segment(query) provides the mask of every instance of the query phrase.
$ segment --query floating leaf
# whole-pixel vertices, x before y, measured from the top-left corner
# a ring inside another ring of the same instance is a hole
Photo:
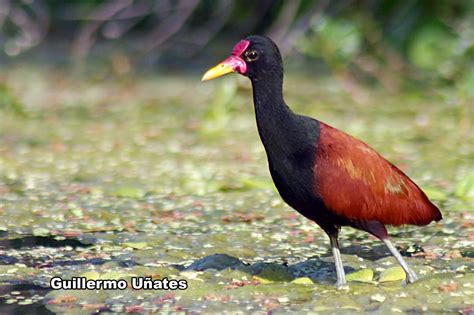
[[[232,184],[226,183],[220,185],[219,190],[224,192],[237,191],[244,191],[256,189],[272,189],[276,191],[276,188],[271,180],[267,179],[251,178],[245,177],[241,177],[238,181]]]
[[[448,197],[447,194],[440,190],[435,188],[427,187],[429,188],[423,188],[423,190],[425,193],[429,198],[430,199],[441,201],[446,201]]]
[[[326,312],[331,310],[335,310],[334,309],[333,307],[318,305],[316,305],[313,309],[314,311],[319,312]]]
[[[262,284],[269,284],[275,282],[269,279],[263,278],[258,276],[254,276],[253,279],[256,280]]]
[[[180,273],[180,275],[188,279],[195,280],[203,280],[199,279],[199,275],[203,274],[202,273],[202,272],[192,270],[188,270]]]
[[[56,293],[56,291],[51,291],[47,296],[47,303],[48,305],[61,304],[68,304],[73,303],[77,301],[77,297],[73,296],[69,294],[56,294],[58,295],[53,298],[50,298],[50,294],[52,297],[53,294],[51,294],[52,293]]]
[[[472,211],[473,207],[472,202],[466,202],[460,201],[460,202],[455,204],[450,207],[450,210],[457,211]]]
[[[308,277],[302,277],[295,279],[290,283],[299,284],[305,285],[314,284],[314,282]]]
[[[80,275],[80,277],[84,277],[88,279],[89,280],[96,280],[100,278],[100,274],[96,271],[89,271]]]
[[[235,101],[238,87],[236,79],[228,79],[222,81],[217,87],[213,96],[213,99],[207,110],[201,123],[200,131],[205,134],[212,134],[224,130],[232,118],[231,113],[235,105]]]
[[[362,43],[362,34],[360,29],[356,23],[348,19],[338,18],[332,18],[327,16],[316,20],[318,21],[312,27],[315,32],[314,36],[304,39],[300,46],[305,54],[312,56],[321,56],[327,60],[330,64],[347,62],[353,58],[360,50]]]
[[[442,25],[436,24],[428,24],[419,30],[414,36],[408,47],[408,54],[411,61],[417,66],[424,69],[440,71],[443,67],[442,66],[452,59],[455,52],[456,44],[456,38],[451,34],[447,28]]]
[[[50,230],[48,228],[38,227],[37,228],[33,228],[32,233],[35,236],[48,236],[50,234]]]
[[[276,190],[276,189],[272,181],[268,180],[261,180],[257,178],[242,178],[241,181],[243,188],[248,190],[255,189],[272,189]]]
[[[457,83],[459,83],[459,90],[461,93],[467,100],[467,102],[474,97],[474,69],[470,68],[471,69],[465,69],[466,71],[463,76],[461,80]]]
[[[123,243],[123,246],[135,249],[143,249],[149,246],[150,245],[146,242],[127,242]]]
[[[383,295],[378,293],[371,296],[371,298],[372,301],[380,302],[380,303],[385,301],[386,297]]]
[[[0,83],[0,110],[3,111],[3,110],[8,111],[12,113],[21,117],[27,117],[27,114],[23,105],[13,94],[13,93],[10,88],[2,83]]]
[[[107,280],[115,280],[122,279],[127,276],[129,275],[123,272],[117,271],[110,271],[112,272],[108,272],[101,275],[100,276],[99,278],[102,279]]]
[[[455,196],[466,201],[474,201],[474,173],[471,173],[466,176],[460,181],[457,184],[454,192]]]
[[[266,279],[273,282],[283,282],[292,281],[293,277],[291,273],[287,271],[284,267],[274,265],[270,265],[265,267],[262,271],[257,274],[257,277]]]
[[[395,267],[394,267],[384,270],[381,274],[379,280],[379,282],[383,282],[398,281],[405,280],[406,276],[405,271],[399,266]]]
[[[125,187],[121,187],[112,192],[112,194],[118,197],[127,198],[131,198],[138,199],[143,197],[144,193],[142,190],[135,187],[129,187],[123,186]]]
[[[347,275],[346,277],[347,281],[363,282],[368,283],[372,282],[374,273],[372,269],[366,268],[365,268],[352,273]]]

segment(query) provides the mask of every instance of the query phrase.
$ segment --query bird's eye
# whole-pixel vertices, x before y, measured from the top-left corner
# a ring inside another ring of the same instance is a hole
[[[250,62],[255,61],[259,58],[259,56],[258,52],[254,50],[250,50],[245,53],[246,60]]]

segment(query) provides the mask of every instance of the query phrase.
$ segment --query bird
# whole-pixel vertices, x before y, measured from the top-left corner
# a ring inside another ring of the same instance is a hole
[[[281,198],[291,207],[308,219],[313,221],[328,235],[337,277],[336,286],[343,287],[347,284],[341,256],[338,236],[342,227],[350,227],[370,233],[383,242],[404,270],[407,284],[417,281],[417,275],[409,266],[389,238],[386,226],[416,225],[423,226],[442,219],[441,211],[430,201],[426,195],[407,175],[364,142],[319,120],[294,113],[286,103],[283,96],[283,79],[284,73],[282,57],[276,44],[269,37],[258,35],[251,35],[239,41],[234,47],[229,57],[216,66],[209,69],[202,77],[203,82],[234,72],[238,73],[249,78],[252,86],[254,107],[258,132],[267,156],[269,171]]]

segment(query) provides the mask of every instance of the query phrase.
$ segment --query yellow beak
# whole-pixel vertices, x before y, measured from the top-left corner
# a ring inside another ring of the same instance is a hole
[[[238,56],[233,55],[228,58],[214,67],[208,70],[202,77],[202,81],[210,80],[224,75],[236,71],[242,74],[245,74],[247,70],[247,66],[244,60]]]
[[[205,81],[213,79],[224,75],[230,73],[234,71],[233,66],[225,61],[220,63],[216,66],[210,69],[203,75],[202,80],[203,81]]]

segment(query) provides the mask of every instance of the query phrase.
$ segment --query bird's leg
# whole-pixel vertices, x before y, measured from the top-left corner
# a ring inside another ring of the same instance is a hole
[[[344,286],[346,283],[345,274],[339,248],[338,237],[338,233],[334,233],[336,234],[329,234],[330,242],[333,255],[334,259],[337,278],[336,286]]]
[[[387,238],[382,239],[382,240],[392,254],[397,260],[400,265],[404,270],[406,274],[408,283],[412,283],[416,281],[417,277],[415,273],[408,265],[401,255],[392,243],[388,238]]]

